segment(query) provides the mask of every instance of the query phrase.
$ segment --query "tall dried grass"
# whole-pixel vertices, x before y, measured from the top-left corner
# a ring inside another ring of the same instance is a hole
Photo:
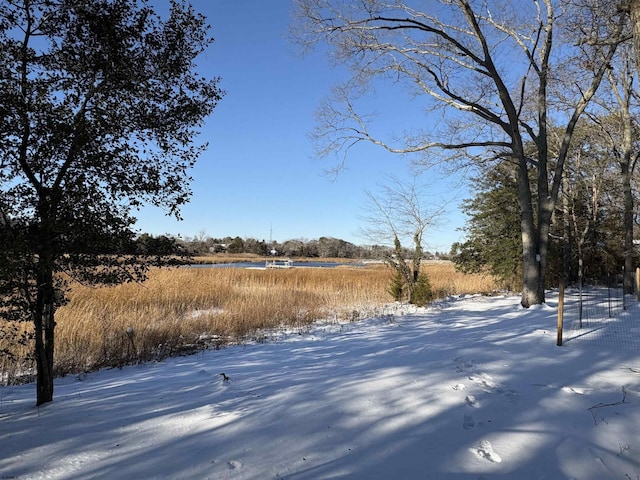
[[[60,375],[135,362],[150,360],[251,338],[259,338],[261,331],[283,327],[305,328],[317,319],[352,319],[374,314],[391,299],[387,292],[391,271],[381,265],[368,267],[300,268],[277,270],[260,270],[225,268],[183,268],[152,271],[147,281],[142,284],[126,284],[107,288],[73,287],[68,304],[58,310],[56,334],[56,372]],[[438,297],[464,293],[489,292],[495,289],[494,281],[485,277],[461,274],[448,262],[424,263],[425,270]],[[9,382],[25,370],[25,362],[10,362],[7,356],[0,356],[0,377]],[[27,347],[6,344],[18,358],[26,358],[29,352]]]

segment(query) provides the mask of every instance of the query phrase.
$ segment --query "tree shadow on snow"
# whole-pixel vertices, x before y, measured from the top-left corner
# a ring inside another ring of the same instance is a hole
[[[549,307],[522,311],[515,298],[495,300],[480,298],[437,305],[426,311],[394,319],[387,317],[338,327],[330,325],[282,342],[243,346],[114,371],[99,372],[80,382],[70,378],[59,380],[57,401],[37,411],[10,397],[24,399],[25,386],[6,391],[0,413],[0,475],[33,478],[99,478],[217,478],[447,479],[622,478],[640,474],[638,431],[640,376],[631,369],[621,369],[632,357],[628,352],[596,351],[555,347],[555,310]],[[606,406],[620,400],[622,385],[628,393],[624,403]],[[223,371],[231,378],[226,383],[219,374]]]

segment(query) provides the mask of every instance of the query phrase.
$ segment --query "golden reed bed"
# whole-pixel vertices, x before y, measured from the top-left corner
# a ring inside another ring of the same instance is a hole
[[[352,320],[374,314],[392,299],[387,290],[392,273],[387,267],[379,264],[367,267],[299,268],[280,270],[261,270],[230,268],[185,268],[153,270],[144,284],[129,284],[105,288],[93,288],[76,285],[70,294],[70,302],[57,311],[56,346],[56,372],[60,375],[135,362],[162,358],[171,355],[226,343],[259,338],[260,330],[284,327],[305,328],[317,319]],[[491,292],[497,287],[489,277],[458,273],[450,262],[424,263],[436,296],[440,298],[454,294]],[[10,361],[7,356],[0,356],[0,381],[13,382],[32,368],[27,347],[11,347],[19,361]]]

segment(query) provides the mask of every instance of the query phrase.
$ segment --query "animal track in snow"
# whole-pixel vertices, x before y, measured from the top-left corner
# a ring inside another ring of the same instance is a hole
[[[471,449],[478,457],[483,458],[493,463],[501,463],[502,461],[501,457],[496,453],[493,450],[491,443],[487,440],[482,440],[477,447]]]

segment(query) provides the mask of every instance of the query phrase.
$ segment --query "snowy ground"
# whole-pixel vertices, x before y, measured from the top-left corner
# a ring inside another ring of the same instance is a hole
[[[271,343],[234,347],[161,362],[57,380],[55,402],[38,409],[34,407],[34,385],[0,388],[0,479],[111,479],[115,478],[144,479],[514,479],[640,480],[640,352],[636,349],[602,349],[587,345],[556,347],[556,298],[552,295],[547,305],[525,310],[519,307],[519,297],[473,297],[437,303],[430,308],[345,325],[319,324],[307,333],[286,335]],[[219,372],[231,377],[226,383]]]

